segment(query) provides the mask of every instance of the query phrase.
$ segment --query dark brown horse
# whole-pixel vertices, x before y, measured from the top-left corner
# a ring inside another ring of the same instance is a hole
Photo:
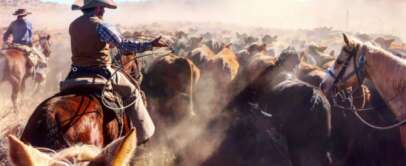
[[[12,48],[8,48],[0,52],[0,83],[6,81],[10,83],[12,87],[12,91],[11,98],[13,105],[14,110],[17,110],[17,102],[18,96],[25,88],[25,81],[30,77],[34,75],[29,71],[31,67],[28,58],[25,52],[21,50]],[[46,57],[49,57],[51,53],[50,46],[50,35],[40,35],[38,34],[34,41],[34,45],[39,45],[43,52]],[[42,82],[46,79],[44,78],[37,77],[33,79],[37,82]]]
[[[63,92],[59,93],[54,96],[49,98],[39,105],[28,121],[21,138],[24,142],[29,143],[34,146],[55,149],[61,149],[77,143],[90,144],[99,147],[104,147],[114,140],[124,135],[130,131],[130,127],[128,119],[125,113],[123,113],[123,118],[118,118],[114,112],[106,109],[97,96],[101,91],[90,87],[85,87],[80,89],[76,89],[71,92]],[[134,70],[138,68],[138,63],[133,56],[122,56],[120,63],[124,68],[123,70],[130,78],[134,78]]]

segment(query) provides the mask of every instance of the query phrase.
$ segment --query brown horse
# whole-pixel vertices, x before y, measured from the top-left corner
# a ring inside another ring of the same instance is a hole
[[[73,92],[61,92],[49,98],[40,104],[30,118],[21,137],[22,141],[29,143],[34,146],[55,149],[61,149],[77,143],[90,144],[99,147],[103,147],[123,135],[129,132],[131,128],[126,114],[124,112],[121,119],[112,111],[105,108],[98,96],[101,90],[86,86],[82,88],[71,90]],[[121,64],[124,68],[123,70],[130,78],[134,78],[134,70],[138,69],[138,63],[133,56],[122,56],[121,60]]]
[[[25,52],[18,49],[11,48],[0,51],[0,83],[6,81],[10,83],[12,87],[12,91],[11,98],[13,105],[14,110],[17,110],[17,101],[19,93],[25,90],[25,81],[30,77],[34,75],[28,70],[31,68],[28,62],[28,58]],[[39,45],[43,52],[46,57],[49,57],[51,53],[50,46],[50,35],[38,35],[34,41],[34,45]],[[37,82],[42,82],[46,79],[37,77],[33,79]]]
[[[349,38],[344,34],[344,39],[345,43],[340,54],[334,64],[328,71],[329,76],[325,77],[321,85],[322,90],[327,94],[331,94],[334,90],[338,90],[361,83],[364,78],[370,79],[387,105],[398,120],[404,120],[406,117],[406,78],[404,74],[406,71],[406,60],[398,57],[389,52],[375,46],[370,43],[364,43],[355,39]],[[406,149],[406,127],[404,127],[399,124],[400,128],[403,145]]]

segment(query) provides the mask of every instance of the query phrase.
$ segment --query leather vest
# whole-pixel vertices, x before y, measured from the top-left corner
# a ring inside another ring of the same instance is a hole
[[[84,67],[105,67],[111,65],[111,58],[109,54],[109,44],[101,41],[99,36],[96,30],[97,26],[102,22],[98,17],[92,17],[87,15],[83,15],[72,22],[69,28],[69,31],[71,39],[72,63],[74,65]]]

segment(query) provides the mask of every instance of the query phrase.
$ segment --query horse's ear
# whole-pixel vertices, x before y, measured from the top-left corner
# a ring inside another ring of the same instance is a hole
[[[343,35],[344,41],[347,46],[351,46],[350,41],[348,37],[344,32]]]
[[[126,136],[117,140],[110,144],[106,147],[103,150],[98,156],[94,163],[109,163],[109,165],[114,166],[120,166],[128,164],[130,160],[134,153],[137,146],[137,138],[136,134],[135,129],[132,129]]]
[[[8,135],[9,143],[9,158],[14,165],[17,166],[36,166],[43,165],[40,163],[45,163],[50,160],[50,157],[34,148],[30,146],[24,144],[24,143],[14,136],[10,135],[9,137]]]

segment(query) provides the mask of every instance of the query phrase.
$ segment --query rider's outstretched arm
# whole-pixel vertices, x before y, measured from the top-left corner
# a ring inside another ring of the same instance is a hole
[[[119,49],[120,52],[124,53],[139,52],[143,52],[148,50],[152,50],[152,43],[150,42],[144,42],[132,41],[123,39],[118,31],[113,27],[104,23],[102,23],[97,26],[97,32],[102,41],[111,44]]]

